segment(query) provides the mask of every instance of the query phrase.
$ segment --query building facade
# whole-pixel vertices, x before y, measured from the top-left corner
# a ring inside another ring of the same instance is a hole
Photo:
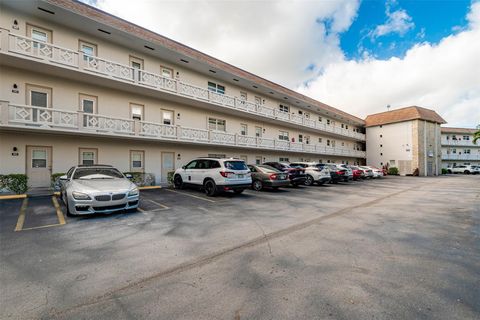
[[[442,160],[442,168],[450,168],[457,165],[480,165],[480,142],[473,143],[473,136],[477,129],[441,127]]]
[[[369,115],[366,119],[367,145],[367,163],[374,166],[381,167],[398,167],[400,175],[409,175],[417,172],[421,176],[428,176],[439,175],[441,172],[441,140],[440,125],[445,122],[435,111],[415,106]]]
[[[27,173],[30,187],[49,187],[51,174],[65,172],[73,165],[98,163],[114,165],[123,171],[154,173],[157,184],[166,182],[168,172],[180,167],[196,156],[222,156],[242,158],[249,163],[260,163],[266,161],[317,161],[355,164],[365,162],[365,122],[361,119],[290,90],[190,48],[82,3],[63,0],[25,1],[6,0],[1,2],[0,37],[0,65],[1,71],[0,112],[0,174]]]

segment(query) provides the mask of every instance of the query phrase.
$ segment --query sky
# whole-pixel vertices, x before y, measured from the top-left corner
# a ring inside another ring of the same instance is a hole
[[[260,76],[362,118],[370,114],[412,105],[434,109],[448,122],[447,126],[475,127],[480,124],[480,1],[476,0],[362,0],[246,0],[242,1],[224,0],[83,0],[89,4]]]

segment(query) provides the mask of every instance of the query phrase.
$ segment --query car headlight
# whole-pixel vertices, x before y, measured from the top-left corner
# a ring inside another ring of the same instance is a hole
[[[137,196],[139,194],[139,190],[136,186],[135,188],[131,189],[128,194],[129,197],[133,196]]]
[[[78,192],[74,192],[76,191],[72,192],[72,195],[74,199],[79,200],[91,200],[90,196],[84,193]]]

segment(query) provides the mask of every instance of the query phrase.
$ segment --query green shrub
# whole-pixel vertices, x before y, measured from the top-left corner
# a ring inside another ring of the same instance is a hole
[[[7,183],[8,179],[6,178],[9,176],[5,175],[0,175],[0,190],[7,188]]]
[[[447,174],[448,172],[449,171],[445,168],[442,168],[441,173],[442,174]]]
[[[138,186],[150,186],[155,184],[155,178],[154,174],[149,173],[135,172],[125,172],[122,174],[126,175],[130,175],[133,177],[129,179]]]
[[[167,174],[167,180],[169,185],[173,185],[173,179],[175,171],[169,171]]]
[[[2,189],[5,188],[17,194],[21,194],[25,193],[28,189],[28,177],[24,174],[8,174],[10,175],[5,175],[0,178],[0,182]]]
[[[55,189],[60,187],[58,182],[59,177],[65,175],[65,173],[53,173],[51,176],[51,187]]]
[[[390,167],[388,170],[388,175],[398,175],[399,173],[399,171],[397,167]]]

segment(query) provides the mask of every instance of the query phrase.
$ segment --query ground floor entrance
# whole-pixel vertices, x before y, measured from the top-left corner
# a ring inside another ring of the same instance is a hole
[[[28,178],[28,184],[30,188],[40,188],[49,187],[51,178],[52,170],[52,146],[26,146],[26,174]]]

